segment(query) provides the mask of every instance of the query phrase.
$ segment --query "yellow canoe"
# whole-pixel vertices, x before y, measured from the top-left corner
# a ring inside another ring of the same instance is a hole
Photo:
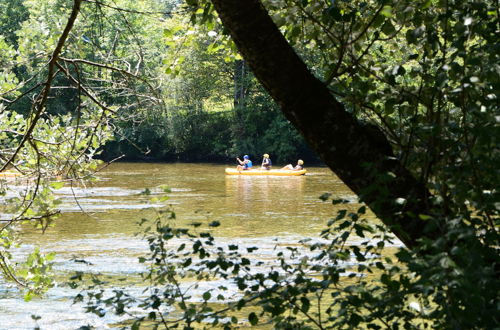
[[[299,171],[287,170],[264,170],[258,169],[246,170],[238,171],[237,169],[233,168],[226,168],[224,172],[228,175],[251,175],[260,176],[264,175],[271,176],[297,176],[304,175],[307,171],[304,169]]]

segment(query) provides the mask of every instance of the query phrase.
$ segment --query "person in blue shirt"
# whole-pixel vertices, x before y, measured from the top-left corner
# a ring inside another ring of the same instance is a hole
[[[264,154],[262,163],[261,168],[265,170],[270,170],[272,165],[269,154]]]
[[[237,166],[237,170],[241,171],[242,170],[251,170],[252,166],[252,161],[250,160],[248,155],[246,155],[243,157],[243,161],[238,158],[236,158],[240,165]]]

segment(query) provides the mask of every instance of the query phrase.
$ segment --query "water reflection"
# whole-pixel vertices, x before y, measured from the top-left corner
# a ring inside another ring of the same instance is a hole
[[[139,229],[135,223],[142,218],[152,218],[155,213],[153,208],[161,205],[149,201],[150,196],[139,195],[147,187],[155,194],[160,192],[160,185],[172,188],[169,202],[177,214],[177,224],[182,227],[192,222],[207,222],[218,220],[222,225],[213,233],[221,244],[238,244],[242,246],[259,246],[259,251],[253,258],[261,260],[273,260],[277,245],[296,244],[299,239],[306,237],[316,237],[325,224],[336,212],[332,204],[320,201],[318,197],[325,192],[332,192],[339,197],[353,197],[352,193],[327,168],[307,168],[310,175],[298,177],[264,177],[228,176],[224,174],[225,165],[191,164],[160,164],[120,163],[111,166],[101,173],[102,180],[88,188],[61,189],[58,193],[63,200],[63,205],[66,211],[56,225],[43,235],[29,227],[23,229],[23,241],[29,244],[36,242],[45,251],[57,251],[56,269],[61,272],[60,277],[65,278],[70,271],[83,270],[83,264],[72,261],[76,258],[88,260],[92,264],[86,271],[102,272],[115,277],[132,276],[142,270],[136,256],[147,253],[147,243],[133,236]],[[110,316],[96,323],[92,316],[82,313],[80,307],[72,305],[67,289],[52,288],[43,302],[25,303],[17,296],[15,291],[0,282],[0,330],[4,324],[10,324],[7,328],[32,329],[31,315],[35,308],[42,319],[39,323],[43,328],[60,329],[76,328],[87,323],[102,326],[107,322],[117,321]],[[82,213],[75,201],[75,196],[88,213]],[[28,253],[26,247],[19,254]],[[131,285],[132,290],[139,289]]]
[[[274,210],[285,202],[289,203],[287,206],[289,210],[293,212],[295,207],[299,204],[295,202],[303,200],[303,193],[306,177],[276,177],[264,176],[260,177],[254,176],[226,176],[225,185],[227,198],[226,203],[227,207],[245,213],[254,213],[259,210],[266,212]]]

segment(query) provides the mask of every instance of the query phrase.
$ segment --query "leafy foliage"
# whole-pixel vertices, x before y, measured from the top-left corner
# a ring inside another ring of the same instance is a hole
[[[484,266],[482,256],[489,251],[482,246],[470,245],[476,241],[471,230],[468,235],[461,228],[451,224],[446,236],[421,250],[409,250],[404,247],[395,247],[395,239],[384,226],[375,224],[365,206],[335,198],[332,203],[345,206],[322,232],[318,240],[307,239],[292,247],[276,247],[275,262],[258,263],[252,255],[260,253],[258,247],[234,245],[220,242],[212,236],[213,228],[221,225],[216,221],[208,224],[194,223],[194,229],[175,228],[175,213],[169,210],[158,211],[157,219],[141,221],[151,254],[139,258],[139,262],[146,264],[149,270],[142,275],[144,283],[150,283],[139,298],[127,292],[127,288],[115,289],[112,293],[106,289],[105,282],[94,276],[90,285],[83,284],[84,290],[75,298],[75,302],[86,301],[86,311],[102,315],[108,312],[128,315],[130,324],[136,327],[141,325],[192,328],[207,328],[218,326],[226,328],[271,323],[275,328],[328,329],[365,327],[374,329],[387,328],[491,328],[499,325],[494,317],[499,288],[493,265]],[[78,272],[69,284],[75,288],[82,285],[83,274]],[[451,241],[455,242],[453,254],[440,252]],[[455,261],[457,257],[470,260],[466,267]],[[326,195],[321,199],[328,201],[330,196]]]
[[[312,68],[358,118],[381,127],[392,144],[398,158],[433,194],[437,214],[412,214],[422,220],[427,231],[439,225],[442,236],[432,239],[423,238],[411,249],[395,246],[388,228],[367,221],[367,209],[361,205],[347,205],[328,225],[317,242],[305,242],[276,255],[277,262],[264,271],[244,254],[235,254],[241,247],[218,245],[207,231],[191,237],[186,229],[176,229],[168,224],[157,226],[157,235],[165,239],[185,235],[183,243],[171,243],[172,247],[183,246],[178,252],[164,253],[166,261],[182,259],[170,265],[169,274],[190,279],[190,272],[204,280],[218,278],[230,279],[242,295],[233,299],[223,296],[229,303],[229,309],[207,310],[203,302],[188,307],[185,302],[187,291],[175,289],[184,300],[163,300],[167,307],[175,306],[183,315],[177,320],[167,311],[163,325],[178,324],[192,329],[194,321],[208,327],[223,323],[225,327],[236,327],[239,321],[228,312],[250,307],[245,321],[252,325],[270,322],[277,328],[431,328],[444,329],[495,328],[499,326],[498,237],[499,214],[498,193],[498,100],[499,96],[498,3],[491,1],[340,1],[328,2],[306,1],[267,1],[266,5],[284,34],[306,61],[312,61]],[[194,21],[213,24],[216,20],[211,4],[203,1],[189,1]],[[164,244],[153,239],[149,241],[152,252]],[[205,301],[214,296],[211,291],[204,291]],[[358,245],[351,242],[352,235],[360,238]],[[92,303],[98,306],[103,302],[95,299]],[[169,283],[178,283],[179,279],[171,278]],[[380,203],[384,202],[385,194],[380,194]],[[388,180],[392,172],[379,180]],[[395,201],[404,205],[405,199]],[[346,201],[332,200],[338,204]]]
[[[60,56],[54,57],[52,53],[61,40],[60,33],[72,8],[72,2],[55,0],[39,1],[9,1],[0,4],[0,169],[12,168],[23,179],[11,180],[2,178],[0,208],[2,213],[0,233],[3,246],[1,266],[5,277],[27,289],[27,297],[41,292],[51,285],[48,277],[34,275],[39,271],[50,271],[39,252],[34,253],[29,266],[18,271],[10,261],[12,257],[8,250],[15,247],[16,231],[11,229],[30,222],[44,232],[58,216],[58,201],[53,193],[65,183],[75,184],[92,179],[92,174],[99,166],[98,157],[146,154],[145,158],[180,158],[192,160],[221,160],[233,155],[233,137],[227,128],[235,124],[231,112],[207,112],[205,107],[232,107],[231,76],[233,55],[223,55],[214,48],[214,34],[204,28],[190,30],[183,15],[172,17],[177,5],[173,2],[129,1],[84,3],[78,13],[84,19],[77,19]],[[228,74],[212,79],[224,66]],[[56,58],[53,68],[47,67],[47,58]],[[46,90],[46,102],[36,107]],[[103,148],[113,135],[117,141]],[[184,58],[190,59],[179,70]]]
[[[167,22],[163,33],[165,45],[165,71],[163,95],[165,107],[133,110],[133,122],[127,115],[117,121],[118,139],[105,147],[105,157],[112,158],[124,153],[129,158],[148,160],[166,160],[179,159],[189,161],[217,161],[233,159],[235,155],[245,153],[257,155],[268,152],[279,157],[279,161],[290,161],[299,155],[307,160],[317,159],[290,124],[281,114],[274,103],[257,83],[242,61],[220,26],[214,23],[206,26],[192,26],[185,15],[176,15]]]
[[[412,214],[425,221],[427,230],[439,225],[444,235],[433,240],[422,239],[414,249],[395,247],[386,227],[368,222],[364,205],[347,205],[328,224],[318,241],[301,243],[276,254],[277,263],[266,266],[252,262],[251,256],[257,249],[217,244],[210,231],[199,232],[171,226],[172,212],[159,213],[146,237],[152,253],[140,259],[151,267],[145,278],[152,284],[144,297],[133,297],[121,289],[108,296],[97,278],[87,294],[89,311],[102,315],[110,305],[117,314],[128,313],[134,320],[133,329],[146,321],[164,325],[237,327],[241,321],[233,312],[244,309],[247,324],[271,323],[278,328],[498,328],[498,303],[499,149],[499,2],[442,0],[432,1],[343,1],[275,0],[264,2],[277,25],[315,73],[358,119],[380,126],[391,143],[399,160],[432,192],[439,214]],[[44,230],[52,219],[56,203],[50,192],[49,172],[77,178],[96,165],[84,165],[110,135],[105,130],[90,129],[81,135],[75,133],[102,123],[104,116],[94,117],[96,109],[88,106],[89,99],[111,113],[109,103],[121,108],[128,121],[114,121],[124,139],[134,139],[142,145],[168,146],[164,154],[228,155],[232,151],[268,152],[282,156],[297,154],[299,139],[248,75],[212,75],[218,71],[232,72],[231,61],[241,61],[224,35],[209,1],[189,1],[190,18],[206,26],[194,28],[189,50],[182,49],[184,21],[170,21],[171,26],[144,18],[139,11],[148,3],[151,9],[166,12],[173,8],[162,3],[121,1],[118,5],[129,6],[130,17],[109,6],[84,7],[83,12],[90,19],[79,21],[64,56],[57,78],[46,111],[55,114],[73,112],[73,117],[43,117],[30,139],[19,151],[23,162],[14,164],[24,173],[36,173],[37,186],[9,200],[17,215],[8,221],[31,219]],[[29,96],[17,102],[16,96],[36,94],[43,87],[47,56],[57,43],[56,34],[69,10],[67,1],[30,1],[9,3],[20,19],[2,26],[0,88],[2,100],[1,142],[2,159],[16,148],[29,123]],[[13,274],[6,249],[14,245],[9,225],[0,230],[2,269],[15,280],[20,277],[40,288],[51,284],[42,271],[50,268],[37,251],[28,259],[25,268]],[[193,288],[213,279],[231,280],[240,293],[235,297],[223,286],[196,296],[181,284],[186,280],[194,280]],[[234,120],[202,112],[211,106],[231,103],[230,87],[233,82],[246,100],[235,98]],[[232,135],[219,133],[221,126],[233,127]],[[7,103],[26,118],[5,111]],[[130,310],[138,305],[145,313],[138,316]],[[349,240],[354,234],[362,239],[358,245]],[[150,81],[168,81],[167,89]],[[215,302],[229,302],[228,307],[214,306]],[[75,84],[71,77],[78,76],[83,84]],[[213,144],[203,143],[206,136],[213,138]],[[81,107],[92,110],[82,117]]]
[[[19,285],[26,293],[25,298],[30,300],[33,295],[42,293],[52,285],[51,267],[52,253],[45,256],[36,248],[27,258],[25,262],[18,265],[12,264],[12,255],[9,251],[17,246],[18,225],[30,224],[44,232],[59,216],[59,201],[54,194],[54,191],[64,186],[65,182],[76,184],[82,180],[89,181],[100,164],[93,158],[99,154],[98,148],[111,137],[111,133],[107,128],[100,113],[92,109],[91,113],[83,113],[77,122],[69,116],[61,117],[47,117],[39,122],[32,134],[32,140],[20,148],[17,158],[11,161],[14,173],[20,176],[13,178],[0,176],[0,211],[2,215],[0,219],[0,266],[3,276]],[[5,164],[19,147],[19,142],[29,123],[22,115],[5,111],[0,114],[0,144],[1,166]]]

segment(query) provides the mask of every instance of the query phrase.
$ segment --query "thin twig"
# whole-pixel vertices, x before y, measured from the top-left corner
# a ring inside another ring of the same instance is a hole
[[[42,115],[45,110],[46,103],[51,89],[51,85],[56,73],[56,67],[58,58],[62,50],[70,32],[73,27],[79,12],[82,0],[74,0],[72,10],[64,30],[60,37],[48,63],[48,70],[46,82],[44,87],[33,103],[31,111],[34,115],[26,132],[13,155],[9,159],[0,169],[0,172],[4,171],[9,164],[13,162],[22,148],[28,140]]]

